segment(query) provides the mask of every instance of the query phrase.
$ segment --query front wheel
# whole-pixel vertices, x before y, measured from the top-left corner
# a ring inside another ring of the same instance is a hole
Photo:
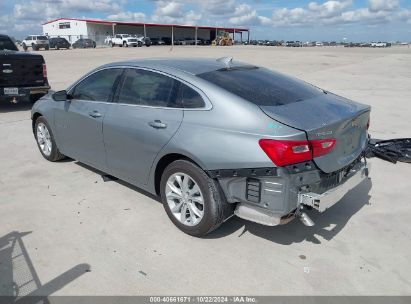
[[[35,123],[34,135],[39,149],[43,157],[48,160],[52,162],[60,160],[66,157],[62,154],[61,154],[57,147],[53,134],[45,118],[40,116]]]
[[[161,199],[164,207],[171,221],[182,231],[190,235],[198,237],[204,236],[219,227],[225,219],[232,214],[232,209],[233,205],[227,203],[223,194],[219,187],[218,182],[208,177],[206,173],[200,168],[191,162],[184,160],[177,160],[169,165],[165,170],[162,176],[160,185],[161,189]]]

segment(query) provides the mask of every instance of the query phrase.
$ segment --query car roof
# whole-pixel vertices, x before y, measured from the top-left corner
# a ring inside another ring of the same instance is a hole
[[[193,75],[198,75],[204,73],[218,70],[222,69],[227,68],[227,65],[221,60],[209,58],[175,58],[171,59],[167,58],[160,58],[156,59],[150,59],[130,60],[112,63],[105,66],[107,67],[124,66],[131,66],[155,69],[162,71],[167,72],[171,70],[175,70],[180,72],[184,72]],[[235,61],[231,62],[231,67],[251,67],[251,65]]]

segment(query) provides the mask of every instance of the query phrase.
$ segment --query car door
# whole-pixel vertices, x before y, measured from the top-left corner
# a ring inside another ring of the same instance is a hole
[[[116,102],[110,105],[104,120],[103,130],[109,170],[115,175],[135,185],[143,185],[147,184],[149,173],[153,162],[156,156],[178,130],[183,118],[183,110],[178,104],[178,95],[180,84],[177,80],[157,72],[142,69],[130,68],[125,72]]]
[[[104,116],[107,110],[107,106],[113,99],[114,93],[124,69],[114,68],[110,68],[95,72],[83,79],[68,92],[69,99],[63,103],[65,104],[55,112],[55,124],[57,135],[58,145],[63,154],[102,170],[106,168],[105,151],[104,146],[102,129]]]

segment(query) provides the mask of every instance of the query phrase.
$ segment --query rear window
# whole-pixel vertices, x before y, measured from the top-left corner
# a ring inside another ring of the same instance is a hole
[[[37,40],[46,40],[49,39],[45,36],[37,36]]]
[[[204,73],[197,76],[210,82],[234,94],[259,106],[279,106],[305,100],[323,94],[323,91],[311,85],[304,82],[263,68],[253,67],[239,67],[237,68],[225,69]]]
[[[9,37],[0,36],[0,50],[9,50],[16,51],[18,50],[16,46]]]

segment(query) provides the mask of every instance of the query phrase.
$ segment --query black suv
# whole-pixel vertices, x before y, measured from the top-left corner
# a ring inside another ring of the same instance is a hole
[[[17,47],[7,35],[0,35],[0,103],[4,101],[9,101],[16,104],[19,101],[25,101],[29,100],[34,102],[47,93],[50,88],[48,82],[46,65],[43,56],[37,54],[22,52],[18,51]]]
[[[65,49],[69,49],[71,45],[70,44],[65,38],[58,37],[56,38],[50,38],[49,40],[49,44],[50,48],[54,48],[58,50],[63,48]]]

